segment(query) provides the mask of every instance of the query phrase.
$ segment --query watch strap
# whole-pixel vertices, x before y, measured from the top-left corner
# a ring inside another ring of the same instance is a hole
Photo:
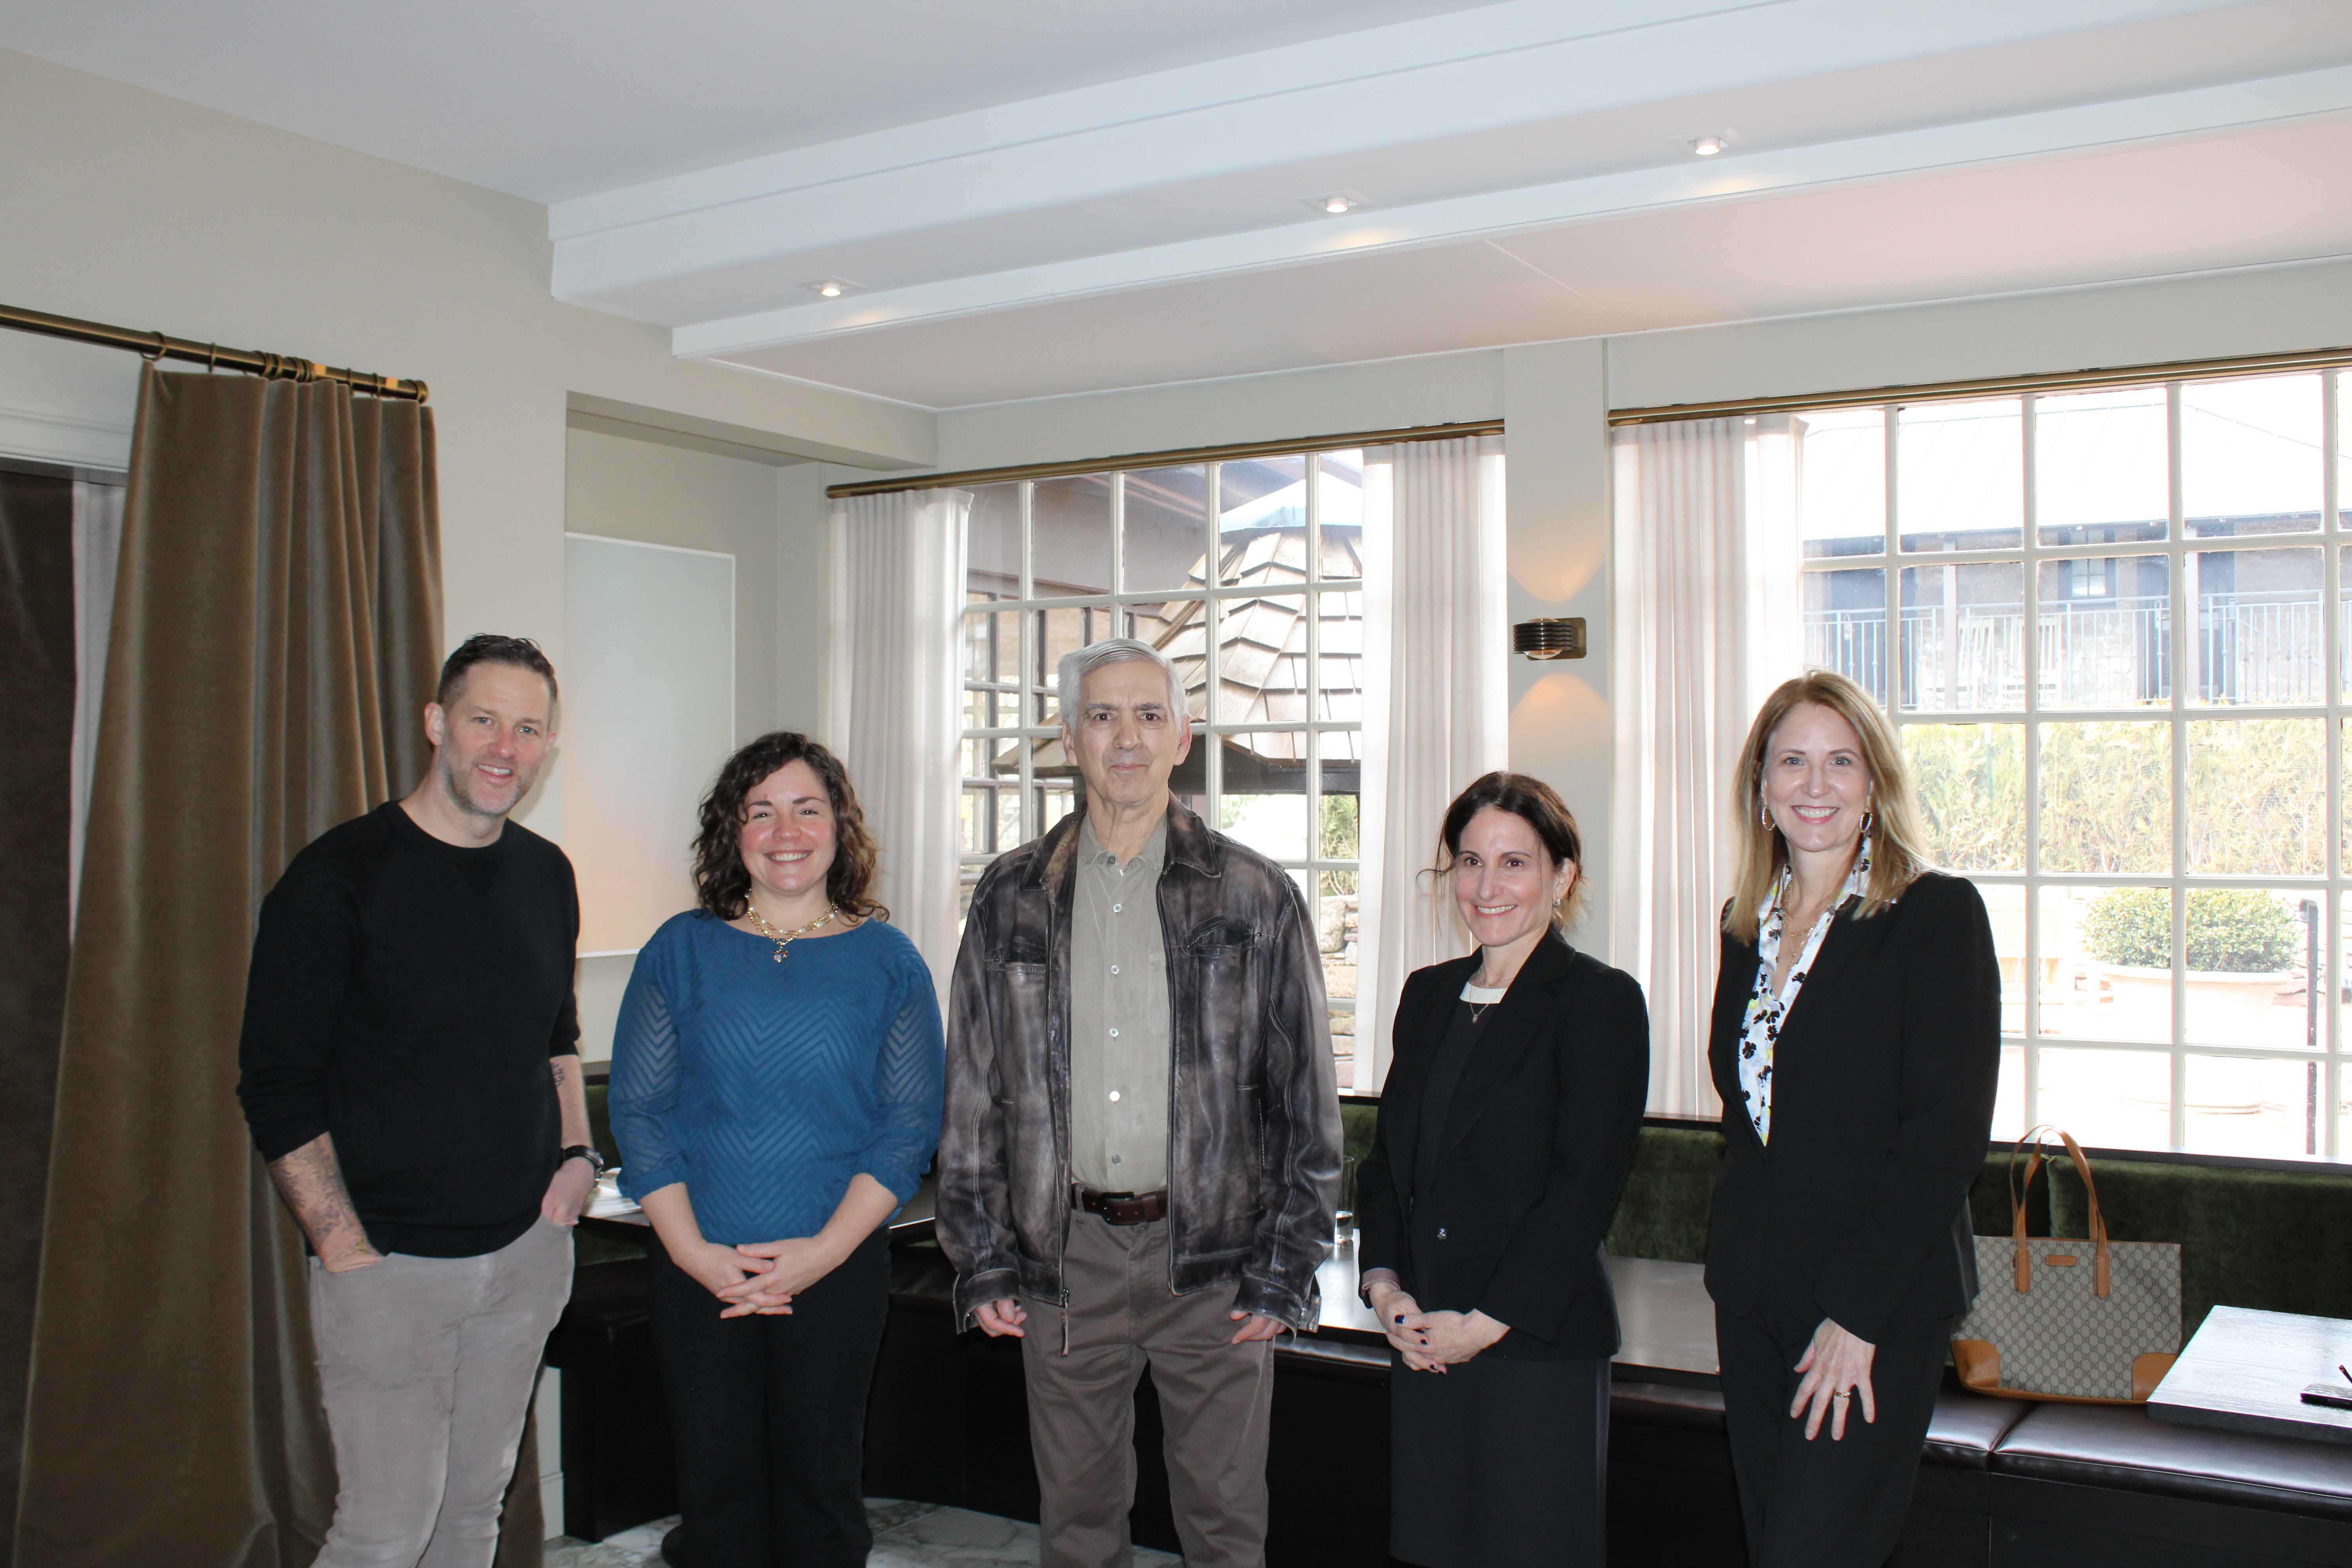
[[[583,1159],[589,1163],[594,1173],[601,1175],[607,1167],[607,1163],[599,1152],[592,1144],[566,1145],[560,1152],[559,1164],[574,1158]]]

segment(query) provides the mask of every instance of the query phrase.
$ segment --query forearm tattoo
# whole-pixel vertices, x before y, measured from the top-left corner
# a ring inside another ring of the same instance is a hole
[[[370,1247],[342,1178],[329,1133],[323,1133],[267,1166],[274,1184],[322,1259],[334,1258],[352,1250]]]

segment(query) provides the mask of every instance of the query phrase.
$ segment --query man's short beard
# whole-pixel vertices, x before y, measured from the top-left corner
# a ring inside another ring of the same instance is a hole
[[[439,752],[437,772],[441,774],[447,795],[457,808],[470,815],[493,819],[503,819],[520,804],[524,792],[519,788],[513,802],[507,806],[497,810],[485,809],[470,797],[460,776],[460,771],[449,759],[446,749]],[[519,769],[515,777],[520,783]]]

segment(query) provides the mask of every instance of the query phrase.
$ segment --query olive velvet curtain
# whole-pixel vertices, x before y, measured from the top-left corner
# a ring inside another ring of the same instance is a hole
[[[0,711],[9,715],[9,743],[0,747],[0,1078],[8,1086],[0,1106],[0,1522],[14,1517],[17,1489],[28,1356],[48,1155],[58,1032],[64,1006],[69,894],[70,765],[76,685],[72,481],[68,479],[0,470]],[[0,1564],[9,1561],[8,1542],[0,1537]]]
[[[333,1467],[310,1359],[300,1237],[275,1198],[244,1128],[233,1088],[248,951],[259,900],[293,854],[324,828],[369,810],[418,776],[427,759],[419,714],[437,669],[440,582],[433,416],[417,404],[354,396],[342,386],[162,373],[149,366],[142,381],[64,1019],[32,1348],[16,1563],[54,1568],[130,1563],[300,1568],[314,1556],[332,1510]],[[509,1514],[538,1556],[535,1464],[526,1459],[527,1500]]]

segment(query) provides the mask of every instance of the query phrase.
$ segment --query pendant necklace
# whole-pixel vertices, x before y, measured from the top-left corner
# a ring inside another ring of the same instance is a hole
[[[837,906],[829,904],[822,915],[804,924],[788,931],[779,931],[764,919],[752,902],[746,899],[746,916],[757,932],[775,943],[773,962],[780,963],[784,961],[789,945],[795,940],[831,922],[837,913]]]

